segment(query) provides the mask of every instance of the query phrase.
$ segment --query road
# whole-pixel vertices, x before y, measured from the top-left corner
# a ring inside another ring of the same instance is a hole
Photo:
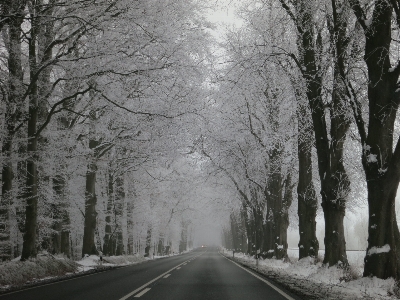
[[[215,248],[201,248],[187,254],[160,259],[140,264],[85,276],[29,289],[0,296],[0,300],[115,300],[141,299],[184,300],[194,300],[199,299],[203,300],[246,299],[256,300],[260,299],[277,300],[296,300],[300,299],[287,292],[279,289],[258,275],[238,265],[222,256]]]

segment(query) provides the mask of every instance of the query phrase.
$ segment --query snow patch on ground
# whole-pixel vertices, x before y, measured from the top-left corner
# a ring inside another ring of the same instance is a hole
[[[4,290],[9,288],[12,286],[17,286],[29,283],[45,280],[64,275],[67,273],[75,273],[79,267],[74,261],[61,257],[50,255],[45,253],[43,254],[39,254],[37,258],[27,260],[23,262],[18,259],[19,258],[9,261],[0,263],[0,290]]]
[[[390,251],[390,246],[391,245],[387,244],[382,247],[372,247],[372,248],[368,250],[368,255],[370,255],[382,253],[386,253]]]
[[[259,259],[258,266],[258,271],[261,272],[287,286],[295,292],[299,292],[308,299],[339,299],[343,300],[364,299],[376,300],[391,299],[399,299],[395,296],[396,284],[394,279],[381,280],[375,277],[371,278],[362,278],[363,261],[359,258],[365,256],[364,252],[349,255],[349,260],[351,265],[350,269],[345,269],[337,266],[329,267],[322,264],[321,259],[314,259],[309,257],[299,260],[289,254],[289,259],[284,261],[273,259]],[[256,270],[256,262],[255,258],[244,254],[235,252],[235,260]],[[231,258],[234,254],[230,251],[224,250],[224,255]]]

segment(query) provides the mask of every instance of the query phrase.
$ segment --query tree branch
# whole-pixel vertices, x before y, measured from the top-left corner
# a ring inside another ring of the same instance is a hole
[[[361,26],[364,30],[365,32],[368,28],[368,27],[366,23],[366,16],[365,12],[361,6],[359,0],[349,0],[349,2],[357,19]]]

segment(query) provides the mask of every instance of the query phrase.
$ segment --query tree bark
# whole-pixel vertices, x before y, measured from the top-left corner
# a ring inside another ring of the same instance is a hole
[[[36,135],[38,116],[38,108],[37,83],[34,79],[37,68],[36,53],[36,33],[37,27],[36,20],[34,17],[32,20],[31,36],[28,40],[31,87],[29,91],[29,109],[28,132],[28,140],[27,151],[28,155],[27,162],[27,169],[26,192],[25,196],[27,200],[25,226],[23,248],[21,258],[21,260],[25,260],[31,257],[36,257],[37,251],[36,247],[37,227],[38,182],[37,169],[37,135]],[[32,11],[31,14],[36,15]]]
[[[22,106],[22,94],[24,89],[23,84],[23,73],[21,61],[21,39],[22,31],[21,27],[23,20],[23,11],[27,1],[12,1],[9,3],[4,3],[4,12],[8,12],[8,14],[13,15],[8,23],[8,35],[9,39],[6,42],[7,49],[9,54],[8,59],[8,81],[9,90],[7,99],[3,99],[6,105],[4,118],[5,122],[4,127],[5,132],[2,144],[2,153],[3,157],[2,170],[2,193],[0,207],[0,260],[11,260],[12,252],[12,247],[10,239],[10,211],[13,200],[12,194],[14,174],[13,175],[12,157],[13,141],[15,130],[16,122],[20,114]]]
[[[301,59],[302,72],[306,87],[306,93],[310,108],[314,130],[316,147],[318,160],[318,169],[321,182],[321,189],[322,203],[325,219],[325,252],[324,263],[330,266],[335,265],[339,263],[348,264],[343,226],[343,220],[345,213],[345,206],[349,185],[348,179],[343,166],[343,144],[348,128],[348,121],[344,119],[343,114],[338,108],[343,106],[344,99],[338,88],[334,89],[337,92],[332,95],[331,120],[330,137],[328,134],[328,127],[326,121],[325,108],[322,98],[322,76],[317,59],[320,37],[314,34],[312,13],[309,1],[299,1],[296,6],[298,18],[296,24],[299,36],[298,41],[298,46]],[[337,61],[334,67],[336,73],[337,67]],[[334,83],[337,87],[338,80]]]
[[[124,248],[123,229],[123,211],[125,202],[125,198],[124,183],[123,174],[121,174],[117,176],[116,180],[115,203],[116,230],[116,255],[123,255],[125,252]]]
[[[94,123],[96,119],[96,112],[91,110],[90,115],[90,119],[89,148],[91,152],[89,159],[89,163],[87,167],[86,178],[85,203],[84,233],[83,239],[82,256],[86,254],[91,255],[97,254],[97,251],[95,241],[95,234],[97,222],[97,212],[96,210],[97,198],[95,189],[96,185],[97,161],[98,151],[98,147],[100,143],[95,136],[95,132]]]
[[[301,104],[298,98],[297,103],[298,129],[298,152],[299,174],[299,179],[297,188],[298,200],[299,233],[300,238],[298,246],[299,248],[299,259],[310,256],[311,257],[317,257],[319,249],[319,243],[316,234],[316,220],[318,200],[317,199],[312,177],[312,170],[311,147],[312,141],[311,137],[312,133],[312,126],[307,118],[310,114],[305,106]]]
[[[89,164],[87,168],[86,179],[85,202],[85,210],[84,231],[82,253],[82,257],[86,254],[91,255],[97,254],[95,242],[95,235],[97,214],[96,210],[97,198],[95,189],[97,166],[94,157]],[[91,140],[91,145],[97,145],[96,141]],[[94,147],[89,147],[92,149]]]
[[[133,231],[134,227],[133,216],[133,207],[134,209],[133,199],[131,198],[127,200],[127,232],[128,238],[127,251],[128,255],[133,255],[134,253],[134,246]],[[132,195],[129,196],[134,197],[135,197],[133,193]]]
[[[113,249],[113,237],[114,235],[112,229],[112,212],[114,204],[114,180],[113,171],[109,165],[108,176],[108,187],[107,192],[108,198],[106,210],[106,214],[105,223],[106,221],[105,229],[105,233],[103,247],[103,254],[106,255],[112,255],[114,254]]]
[[[151,256],[150,255],[151,244],[152,234],[152,229],[150,224],[147,231],[146,241],[145,254],[144,256],[147,257]]]
[[[364,59],[368,69],[368,92],[369,114],[368,131],[367,135],[362,115],[357,111],[357,106],[353,110],[363,145],[362,161],[367,181],[369,217],[367,254],[364,260],[364,276],[374,276],[384,279],[391,277],[400,279],[400,235],[395,212],[395,200],[400,178],[400,141],[399,139],[393,153],[393,139],[394,127],[400,101],[399,86],[400,64],[391,69],[390,50],[392,39],[392,22],[394,18],[400,26],[399,12],[396,7],[396,19],[393,15],[393,1],[378,0],[375,4],[370,25],[366,23],[365,12],[358,1],[351,0],[350,3],[357,18],[364,31],[366,39]]]

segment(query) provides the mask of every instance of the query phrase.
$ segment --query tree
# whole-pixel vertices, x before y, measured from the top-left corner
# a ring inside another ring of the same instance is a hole
[[[395,42],[392,37],[394,31],[399,29],[400,20],[399,2],[395,0],[389,1],[376,0],[371,8],[370,18],[368,20],[366,11],[358,0],[348,0],[364,32],[365,40],[365,53],[364,58],[368,71],[368,121],[366,122],[361,112],[361,105],[349,81],[345,82],[350,97],[354,115],[363,148],[362,153],[362,162],[366,177],[368,193],[368,203],[369,213],[367,254],[365,258],[364,276],[374,276],[385,279],[389,277],[400,278],[400,236],[395,213],[395,199],[400,179],[400,140],[394,145],[394,130],[396,118],[400,102],[399,87],[400,64],[395,62],[392,68],[391,48]]]
[[[340,263],[347,264],[347,259],[345,242],[343,221],[345,214],[346,202],[350,183],[343,164],[343,145],[349,125],[342,107],[346,107],[345,100],[340,92],[340,86],[334,89],[331,103],[328,107],[330,112],[329,118],[326,114],[326,106],[322,96],[324,68],[323,63],[320,59],[323,54],[323,46],[322,33],[317,27],[313,17],[316,1],[297,1],[292,10],[287,2],[280,0],[281,5],[293,22],[297,31],[297,44],[299,56],[291,55],[295,60],[305,81],[306,93],[312,117],[318,161],[318,169],[321,185],[322,206],[324,211],[325,223],[325,253],[324,262],[331,266]],[[335,38],[339,38],[337,45],[343,46],[341,42],[343,32],[335,32]],[[335,59],[335,74],[337,74],[337,64]],[[328,126],[327,119],[330,119],[330,127]],[[335,27],[340,22],[335,20]],[[344,30],[343,26],[338,29]],[[338,86],[340,81],[336,81]]]
[[[9,15],[9,17],[3,19],[0,26],[2,30],[3,35],[6,39],[5,44],[8,51],[8,70],[7,87],[2,84],[2,98],[6,106],[4,119],[5,121],[5,132],[2,147],[2,153],[4,157],[2,167],[2,192],[0,214],[0,224],[2,232],[0,236],[0,254],[2,260],[11,259],[12,247],[10,243],[10,211],[13,200],[12,190],[14,174],[12,164],[13,139],[16,132],[19,128],[22,116],[23,98],[23,85],[22,52],[21,48],[22,40],[22,31],[21,26],[24,19],[23,17],[26,4],[26,1],[8,1],[2,4],[1,8],[4,15]]]

